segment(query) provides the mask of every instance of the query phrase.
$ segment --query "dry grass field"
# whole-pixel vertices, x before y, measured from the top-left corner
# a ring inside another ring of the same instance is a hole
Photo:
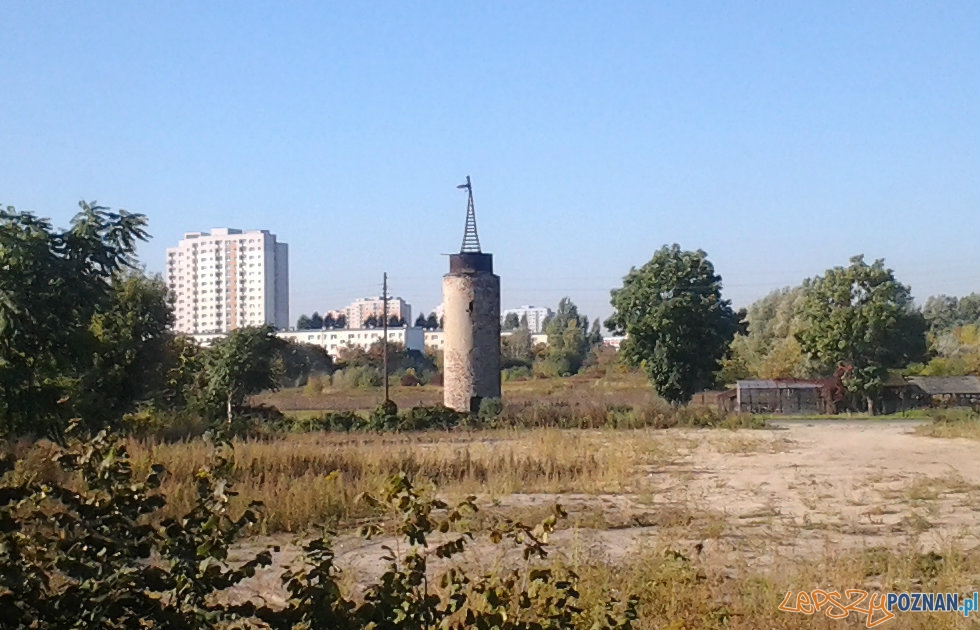
[[[354,595],[383,570],[385,549],[405,550],[382,513],[359,495],[380,492],[390,475],[405,472],[424,495],[455,501],[474,494],[480,510],[457,525],[475,532],[476,540],[461,562],[474,572],[496,573],[523,561],[512,550],[489,544],[484,535],[505,518],[537,523],[561,503],[568,514],[552,535],[547,563],[579,573],[585,605],[634,593],[640,599],[638,629],[865,628],[879,620],[853,610],[846,619],[831,619],[825,611],[809,615],[778,610],[788,592],[858,589],[874,592],[955,592],[965,595],[980,590],[980,425],[951,412],[949,422],[867,419],[778,421],[766,429],[559,429],[555,428],[433,431],[405,433],[316,433],[275,435],[233,442],[233,512],[258,499],[265,504],[255,535],[236,547],[231,562],[272,546],[275,564],[235,589],[235,599],[282,603],[281,569],[297,562],[302,542],[330,530],[344,587]],[[602,415],[619,406],[635,410],[662,407],[639,374],[592,375],[504,384],[509,409],[558,409],[573,416]],[[170,443],[131,439],[128,445],[138,475],[158,461],[169,471],[162,488],[169,501],[163,516],[184,513],[193,504],[193,474],[207,461],[212,449],[201,439]],[[294,390],[265,394],[257,400],[299,415],[329,410],[366,410],[380,402],[378,390]],[[900,613],[881,626],[914,630],[975,628],[978,621],[955,613]],[[42,446],[20,445],[20,475],[56,475]],[[392,395],[401,408],[437,402],[442,390],[425,387],[394,387]],[[365,541],[357,531],[366,523],[380,524],[387,534]],[[446,561],[431,558],[436,571]]]
[[[609,404],[641,406],[660,402],[644,376],[640,372],[621,370],[612,365],[566,378],[537,379],[503,382],[503,399],[510,405],[562,403],[574,406],[586,404]],[[384,396],[382,388],[359,389],[326,387],[303,387],[264,393],[253,398],[255,402],[272,405],[285,412],[304,411],[355,411],[371,409],[383,401]],[[390,397],[401,408],[442,403],[443,387],[429,386],[406,387],[392,384]]]
[[[242,557],[271,544],[277,546],[276,564],[238,590],[237,597],[278,602],[280,568],[296,560],[299,542],[327,528],[336,532],[337,561],[352,592],[383,569],[383,546],[400,547],[394,536],[366,541],[355,532],[360,524],[380,518],[356,495],[377,491],[392,472],[407,471],[425,492],[452,500],[475,493],[481,510],[464,524],[478,533],[505,516],[535,523],[560,502],[570,514],[553,536],[550,562],[575,569],[584,579],[584,598],[598,600],[608,592],[635,593],[641,598],[641,628],[866,628],[867,618],[853,611],[846,621],[777,610],[787,591],[834,590],[972,592],[980,587],[980,457],[975,439],[918,436],[915,423],[890,421],[792,422],[768,430],[524,430],[387,435],[315,434],[290,436],[278,441],[236,442],[234,480],[242,503],[258,498],[267,504],[261,533],[238,550]],[[189,477],[207,455],[201,442],[155,445],[134,442],[131,447],[139,466],[160,460],[172,472],[164,488],[177,510],[190,500]],[[903,613],[885,625],[896,628],[969,628],[977,622],[953,613]],[[476,570],[493,571],[519,560],[479,540],[464,560]]]

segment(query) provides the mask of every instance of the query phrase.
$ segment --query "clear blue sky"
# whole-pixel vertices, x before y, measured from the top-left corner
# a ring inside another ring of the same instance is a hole
[[[665,242],[707,251],[736,306],[745,306],[773,289],[798,283],[858,254],[884,259],[919,300],[938,293],[961,295],[980,289],[980,3],[942,2],[472,2],[0,2],[3,42],[0,69],[0,201],[67,225],[81,198],[148,214],[153,239],[140,250],[149,271],[162,271],[165,247],[175,245],[183,233],[224,226],[270,230],[290,246],[291,318],[380,292],[381,273],[387,270],[393,291],[426,313],[441,301],[441,277],[462,238],[466,196],[454,187],[472,175],[483,250],[494,253],[506,308],[528,303],[553,307],[566,294],[590,317],[609,315],[609,290]]]

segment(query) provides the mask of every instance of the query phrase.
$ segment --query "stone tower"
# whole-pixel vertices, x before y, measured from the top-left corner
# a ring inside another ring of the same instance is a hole
[[[494,274],[492,254],[482,252],[477,233],[472,190],[469,175],[466,183],[458,187],[468,190],[468,201],[466,223],[462,245],[459,254],[450,254],[450,270],[443,279],[443,297],[445,342],[444,349],[444,406],[463,412],[477,412],[483,398],[501,398],[500,353],[500,278]]]

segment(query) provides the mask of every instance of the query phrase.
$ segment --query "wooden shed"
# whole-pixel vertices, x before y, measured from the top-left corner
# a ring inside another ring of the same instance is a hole
[[[832,383],[824,380],[808,380],[786,379],[784,380],[741,380],[737,382],[735,390],[736,403],[735,410],[741,413],[771,413],[795,415],[835,413],[835,406],[832,396]]]
[[[925,398],[934,406],[959,406],[980,407],[980,377],[974,376],[949,376],[943,377],[921,376],[907,377],[908,382],[912,387],[915,396]]]

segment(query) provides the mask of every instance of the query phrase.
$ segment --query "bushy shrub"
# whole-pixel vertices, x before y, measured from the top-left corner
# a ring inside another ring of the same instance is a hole
[[[309,396],[314,396],[320,394],[324,391],[325,385],[329,384],[330,380],[330,376],[324,376],[315,374],[309,376],[305,385],[304,386],[304,393]]]
[[[397,405],[389,399],[382,402],[371,412],[364,427],[367,431],[391,431],[399,428],[400,424]]]
[[[461,413],[441,405],[417,406],[403,414],[399,426],[402,431],[435,429],[446,430],[459,425],[467,418],[467,414]]]
[[[480,424],[486,426],[493,424],[503,411],[504,407],[503,402],[500,398],[485,398],[480,401],[479,409],[477,415],[477,419]]]
[[[164,469],[154,464],[146,480],[135,480],[125,447],[102,433],[90,442],[75,442],[53,455],[58,466],[77,477],[79,488],[11,476],[12,461],[0,459],[0,508],[0,617],[4,628],[50,630],[65,628],[145,628],[207,630],[262,627],[277,629],[320,628],[359,630],[370,628],[498,628],[502,630],[562,629],[629,630],[637,616],[637,599],[610,600],[590,610],[581,607],[576,574],[560,565],[546,566],[547,538],[564,512],[556,505],[555,513],[534,527],[507,519],[490,527],[489,543],[511,542],[520,549],[523,560],[516,568],[469,576],[461,565],[453,562],[439,574],[429,568],[429,558],[452,559],[465,552],[475,535],[463,526],[464,519],[478,510],[472,495],[455,506],[419,495],[405,474],[393,477],[380,497],[363,499],[388,514],[407,547],[400,556],[388,547],[387,570],[355,599],[342,592],[330,539],[315,539],[303,546],[302,566],[281,573],[281,583],[288,597],[281,606],[228,603],[227,591],[273,561],[268,549],[235,566],[228,561],[230,547],[256,521],[261,505],[253,504],[234,520],[226,509],[232,492],[226,478],[233,466],[227,444],[218,444],[211,464],[197,473],[197,501],[188,513],[153,527],[146,520],[167,503],[158,490]],[[385,531],[380,522],[362,529],[367,538]]]
[[[151,437],[162,442],[171,443],[202,436],[210,427],[212,423],[205,420],[200,415],[189,410],[173,411],[164,411],[149,408],[123,416],[121,423],[123,433],[139,438]]]
[[[332,376],[332,383],[335,387],[342,388],[356,388],[367,389],[380,386],[383,382],[383,377],[382,373],[378,368],[367,365],[352,365],[336,372]]]
[[[286,423],[281,427],[284,431],[300,433],[307,432],[324,431],[347,432],[360,429],[364,426],[365,422],[363,418],[354,412],[347,411],[337,412],[328,411],[315,416],[300,418],[287,418]]]
[[[423,384],[416,372],[413,368],[409,368],[399,377],[399,383],[403,386],[417,386]]]
[[[224,562],[229,548],[256,521],[260,505],[252,504],[235,520],[226,510],[230,493],[224,479],[230,468],[220,446],[210,466],[197,472],[197,500],[191,511],[180,518],[165,520],[159,527],[148,524],[148,517],[166,504],[158,489],[164,469],[154,464],[145,480],[135,479],[125,446],[103,433],[86,442],[70,440],[68,448],[56,448],[52,460],[73,479],[71,486],[4,475],[0,482],[0,610],[4,628],[132,628],[143,627],[211,629],[230,621],[236,616],[227,607],[214,601],[213,595],[231,587],[272,561],[268,550],[233,569]]]
[[[503,369],[501,372],[501,379],[505,382],[527,380],[533,378],[534,374],[531,367],[525,365],[521,365]]]

